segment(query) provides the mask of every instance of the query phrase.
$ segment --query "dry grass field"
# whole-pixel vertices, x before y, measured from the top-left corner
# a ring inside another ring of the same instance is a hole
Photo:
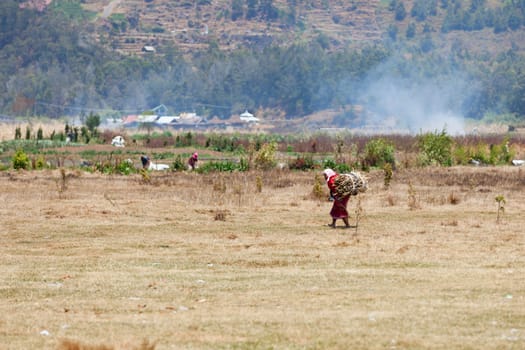
[[[351,199],[349,207],[354,225],[359,212],[359,227],[330,229],[330,202],[312,196],[316,173],[283,171],[203,175],[192,173],[151,174],[149,183],[140,175],[112,176],[67,170],[64,177],[59,170],[20,172],[0,171],[0,267],[0,349],[158,349],[525,349],[525,200],[523,195],[525,172],[518,167],[455,167],[402,170],[396,171],[389,190],[384,188],[382,170],[369,173],[370,191]],[[498,222],[497,195],[502,195],[506,201]],[[258,192],[257,178],[262,179],[262,191]]]

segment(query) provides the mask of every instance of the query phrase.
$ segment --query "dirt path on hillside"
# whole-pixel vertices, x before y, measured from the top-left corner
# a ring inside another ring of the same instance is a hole
[[[111,0],[111,2],[103,9],[102,18],[108,18],[112,13],[114,9],[114,8],[120,4],[121,0]]]

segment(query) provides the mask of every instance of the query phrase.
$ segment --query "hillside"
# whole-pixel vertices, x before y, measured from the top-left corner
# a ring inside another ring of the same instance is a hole
[[[245,47],[261,47],[273,44],[282,44],[300,40],[308,41],[321,35],[334,48],[379,43],[387,39],[389,30],[396,29],[398,41],[408,40],[403,37],[410,25],[415,27],[414,41],[429,32],[437,49],[449,51],[453,45],[460,46],[469,52],[495,54],[514,47],[520,51],[525,50],[525,42],[522,38],[523,30],[506,31],[496,34],[492,28],[464,32],[460,31],[440,32],[447,12],[442,6],[437,6],[435,15],[426,17],[422,20],[409,14],[417,2],[412,0],[402,2],[408,14],[401,20],[396,20],[388,1],[370,0],[355,0],[351,1],[329,0],[296,1],[278,0],[270,2],[278,15],[270,20],[259,13],[248,19],[248,7],[242,0],[237,2],[242,5],[238,17],[232,14],[232,0],[205,0],[183,1],[161,0],[84,0],[84,8],[97,14],[95,22],[98,38],[108,46],[121,52],[140,54],[144,46],[153,46],[160,54],[166,46],[173,46],[183,52],[205,49],[212,43],[224,50],[233,50]],[[487,4],[494,7],[498,4]]]

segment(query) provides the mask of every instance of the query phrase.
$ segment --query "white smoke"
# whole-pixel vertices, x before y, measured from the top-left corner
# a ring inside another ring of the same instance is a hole
[[[367,112],[366,119],[368,124],[389,128],[395,131],[414,133],[440,131],[445,130],[449,135],[465,134],[465,119],[461,110],[462,102],[475,91],[468,85],[462,74],[456,72],[434,77],[421,77],[419,72],[407,70],[401,75],[394,64],[387,63],[379,67],[369,75],[358,97],[358,103],[363,105]]]

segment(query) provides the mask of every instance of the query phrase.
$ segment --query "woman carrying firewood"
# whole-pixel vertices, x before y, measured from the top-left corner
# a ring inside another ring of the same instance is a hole
[[[332,218],[332,223],[327,225],[335,229],[337,219],[342,219],[346,227],[349,227],[348,217],[349,215],[346,207],[350,197],[350,194],[342,198],[337,195],[337,191],[335,181],[338,176],[336,172],[331,169],[325,169],[323,172],[327,185],[330,191],[330,197],[333,198],[333,204],[331,209],[330,214]]]
[[[333,222],[327,226],[335,228],[337,219],[342,219],[346,227],[350,227],[348,220],[347,204],[351,195],[356,195],[361,192],[365,192],[367,189],[367,182],[365,177],[356,172],[351,172],[348,174],[338,174],[331,169],[325,169],[323,173],[329,189],[331,198],[333,198],[333,204],[330,213]]]

